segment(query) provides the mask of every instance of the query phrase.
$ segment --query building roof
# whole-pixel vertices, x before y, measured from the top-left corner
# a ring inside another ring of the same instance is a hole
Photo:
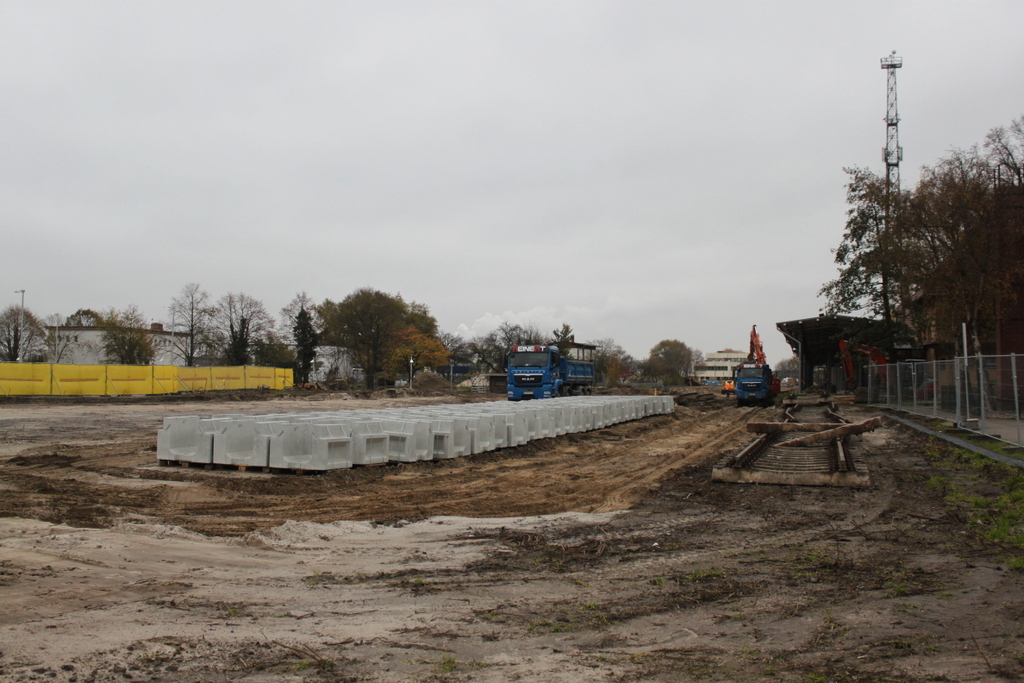
[[[842,315],[820,315],[814,318],[809,318],[777,323],[776,327],[786,338],[795,354],[814,357],[832,355],[838,352],[838,341],[853,330],[869,326],[878,322],[867,318]]]

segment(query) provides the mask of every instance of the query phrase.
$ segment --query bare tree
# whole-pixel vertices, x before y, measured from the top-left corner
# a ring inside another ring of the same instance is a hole
[[[503,372],[506,368],[507,356],[512,346],[523,345],[538,345],[544,343],[544,338],[539,328],[532,324],[524,326],[509,322],[503,322],[498,328],[490,333],[473,338],[468,344],[478,363],[493,372]]]
[[[0,316],[0,360],[11,362],[19,361],[32,362],[39,362],[45,358],[45,334],[42,325],[37,317],[29,310],[13,305],[6,308]]]
[[[466,364],[472,361],[473,355],[468,343],[459,334],[444,332],[438,334],[438,339],[446,349],[448,353],[449,362],[456,364]]]
[[[1019,188],[1024,186],[1024,115],[1011,122],[1009,129],[1002,127],[997,127],[990,131],[985,140],[984,147],[987,152],[987,159],[995,168],[1000,181],[1009,183]]]
[[[198,359],[209,355],[214,343],[215,320],[217,309],[213,304],[211,295],[196,283],[188,283],[183,288],[180,294],[172,300],[170,308],[172,316],[173,351],[186,367],[195,366]]]
[[[66,324],[64,318],[58,314],[52,314],[45,319],[45,342],[47,357],[50,363],[60,363],[81,345],[76,339],[76,335],[66,330],[60,329]]]
[[[795,378],[799,376],[799,358],[794,355],[776,364],[773,369],[775,375],[781,378]]]
[[[145,318],[134,304],[123,310],[111,309],[101,314],[100,325],[102,329],[102,344],[105,360],[110,363],[127,365],[136,364],[148,364],[152,362],[155,354],[150,331],[147,327]]]
[[[596,376],[604,378],[605,386],[613,386],[617,385],[621,376],[630,371],[635,371],[638,363],[635,359],[611,338],[606,338],[587,342],[597,347],[594,358]]]
[[[247,365],[252,361],[254,346],[257,342],[265,342],[274,327],[274,322],[261,301],[243,293],[229,293],[219,300],[215,317],[216,331],[224,361],[230,365]]]

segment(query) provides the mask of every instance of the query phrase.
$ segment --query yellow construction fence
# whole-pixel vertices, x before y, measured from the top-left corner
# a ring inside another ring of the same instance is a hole
[[[293,371],[289,369],[245,366],[235,367],[180,367],[164,365],[135,366],[129,365],[85,365],[30,363],[0,363],[0,394],[5,396],[18,395],[52,395],[67,396],[90,395],[134,395],[161,394],[194,391],[266,388],[283,389],[293,386]]]

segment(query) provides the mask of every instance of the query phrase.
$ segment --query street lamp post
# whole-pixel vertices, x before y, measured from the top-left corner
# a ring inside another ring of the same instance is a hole
[[[409,363],[409,388],[412,389],[413,379],[413,374],[414,370],[413,369],[414,359],[410,356]]]
[[[21,293],[21,306],[19,312],[18,341],[18,353],[16,361],[21,363],[23,357],[22,348],[24,340],[24,305],[25,289],[15,290],[15,293]]]

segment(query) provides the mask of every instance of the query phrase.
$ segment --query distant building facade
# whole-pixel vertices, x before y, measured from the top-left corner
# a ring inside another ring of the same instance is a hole
[[[48,348],[47,354],[51,363],[72,364],[107,364],[103,347],[103,328],[84,326],[52,326],[47,328]],[[153,323],[148,331],[151,337],[154,350],[153,365],[177,365],[173,347],[174,334],[163,329],[163,324]]]
[[[699,381],[716,380],[722,381],[733,376],[736,365],[747,360],[747,353],[734,349],[728,348],[721,351],[706,354],[704,363],[696,367],[696,376]]]

